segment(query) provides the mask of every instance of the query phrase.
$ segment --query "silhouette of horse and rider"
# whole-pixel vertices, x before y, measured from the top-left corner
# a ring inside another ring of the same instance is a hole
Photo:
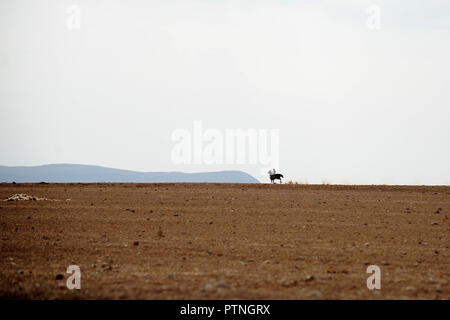
[[[275,183],[275,180],[279,180],[281,185],[282,182],[281,178],[285,178],[284,177],[282,174],[276,173],[275,169],[271,169],[273,170],[269,170],[268,173],[270,177],[270,179],[272,184]]]

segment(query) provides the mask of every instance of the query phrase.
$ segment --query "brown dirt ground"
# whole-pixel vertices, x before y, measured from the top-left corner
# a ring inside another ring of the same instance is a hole
[[[320,185],[168,184],[0,184],[0,200],[19,192],[59,201],[0,201],[1,244],[0,259],[0,298],[55,299],[90,299],[94,298],[117,299],[450,299],[450,258],[449,249],[450,219],[450,187],[348,186]],[[366,286],[366,268],[373,263],[381,268],[381,290],[369,290]],[[66,289],[67,267],[73,263],[81,267],[81,290]],[[65,275],[63,280],[55,280],[58,274]]]

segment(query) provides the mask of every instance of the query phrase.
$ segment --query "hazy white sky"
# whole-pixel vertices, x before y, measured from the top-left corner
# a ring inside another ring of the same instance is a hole
[[[325,180],[333,183],[396,184],[450,184],[450,2],[446,0],[372,0],[247,1],[205,0],[123,1],[0,0],[0,165],[34,165],[52,163],[81,163],[144,171],[187,171],[244,170],[263,181],[258,165],[176,165],[171,161],[172,133],[179,128],[193,130],[193,121],[200,120],[205,128],[225,129],[280,129],[279,170],[290,180],[306,180],[313,184]],[[380,30],[369,29],[366,25],[369,5],[378,5],[381,10]],[[66,11],[72,4],[80,7],[81,29],[69,29],[66,24],[72,13]]]

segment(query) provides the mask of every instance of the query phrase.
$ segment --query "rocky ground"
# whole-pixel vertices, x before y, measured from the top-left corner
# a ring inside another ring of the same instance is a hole
[[[236,184],[0,184],[0,199],[19,198],[0,202],[0,298],[28,299],[90,299],[94,298],[117,299],[450,299],[450,256],[449,251],[450,219],[450,187],[426,187]],[[381,290],[369,290],[366,285],[368,265],[378,265],[381,270]],[[69,290],[66,285],[68,265],[78,265],[81,271],[81,290]]]

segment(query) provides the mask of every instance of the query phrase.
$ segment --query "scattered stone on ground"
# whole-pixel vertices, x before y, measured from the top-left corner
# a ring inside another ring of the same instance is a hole
[[[317,290],[313,290],[309,292],[308,293],[307,295],[311,297],[321,297],[322,295],[323,294],[319,291]]]
[[[18,193],[20,194],[15,194],[3,200],[4,201],[60,201],[55,199],[50,199],[43,197],[42,198],[30,195],[23,193]]]
[[[220,288],[231,289],[231,285],[223,281],[219,281],[215,283],[210,283],[205,285],[205,289],[209,291],[215,288]]]
[[[311,281],[315,279],[313,275],[308,275],[305,277],[305,281]]]

